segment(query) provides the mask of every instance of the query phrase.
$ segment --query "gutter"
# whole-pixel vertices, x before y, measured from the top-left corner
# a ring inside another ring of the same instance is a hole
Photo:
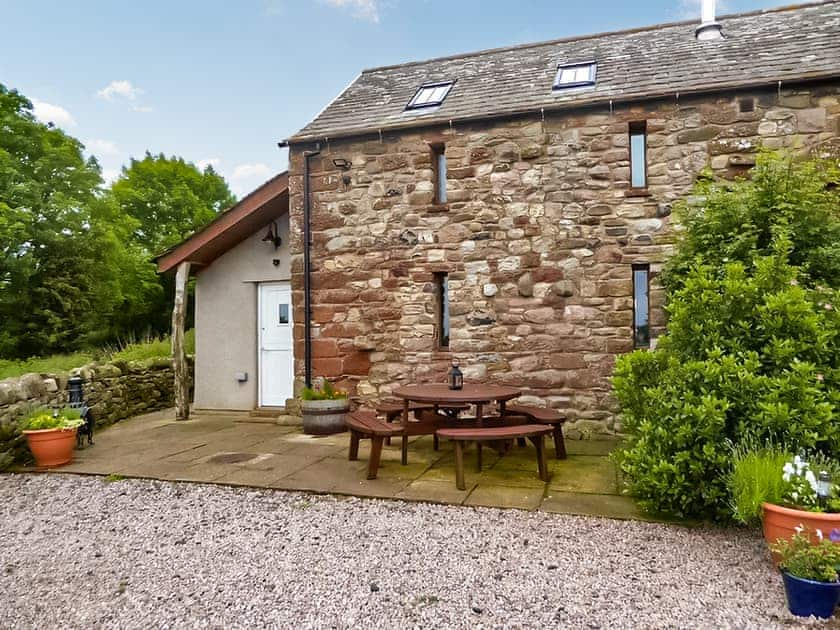
[[[312,387],[312,332],[311,328],[312,316],[311,291],[311,204],[310,159],[320,153],[320,146],[316,145],[315,150],[303,152],[304,163],[303,168],[303,233],[304,255],[304,330],[305,362],[305,387]]]

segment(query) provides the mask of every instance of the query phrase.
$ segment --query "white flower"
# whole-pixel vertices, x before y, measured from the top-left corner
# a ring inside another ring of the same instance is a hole
[[[805,479],[809,484],[814,492],[816,492],[818,487],[816,478],[814,474],[810,469],[805,472]]]
[[[786,472],[782,475],[783,481],[788,482],[790,481],[791,477],[791,473]]]
[[[797,526],[794,529],[796,533],[800,533],[804,530],[804,526],[801,524]]]
[[[799,499],[799,495],[798,492],[795,491],[791,493],[791,495],[794,501],[796,501]]]
[[[821,529],[816,529],[816,535],[820,541],[822,541],[824,537],[823,532],[822,533]]]
[[[793,465],[789,462],[783,466],[783,472],[789,476],[795,473],[795,470]]]

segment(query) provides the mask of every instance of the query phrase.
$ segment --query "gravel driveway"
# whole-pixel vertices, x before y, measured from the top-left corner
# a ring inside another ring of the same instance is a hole
[[[315,496],[305,494],[138,480],[108,482],[101,478],[54,474],[0,476],[0,628],[297,627],[379,628],[566,627],[789,627],[802,623],[786,613],[781,582],[770,567],[763,542],[754,534],[525,512]]]

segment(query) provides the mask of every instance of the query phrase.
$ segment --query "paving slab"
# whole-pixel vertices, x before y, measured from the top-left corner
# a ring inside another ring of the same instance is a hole
[[[370,440],[360,442],[359,461],[348,462],[349,432],[327,436],[308,436],[295,427],[246,422],[242,414],[196,414],[188,422],[176,422],[171,412],[146,415],[118,423],[96,434],[96,445],[77,452],[75,461],[59,471],[106,475],[114,473],[127,476],[227,484],[446,503],[519,508],[626,518],[640,518],[632,500],[618,495],[616,466],[605,456],[619,444],[614,440],[567,441],[569,459],[557,461],[549,444],[548,463],[552,477],[548,485],[537,478],[536,449],[529,443],[526,447],[512,446],[503,456],[487,445],[483,449],[483,471],[477,473],[475,445],[468,447],[465,453],[466,491],[458,491],[455,484],[453,445],[444,440],[436,452],[432,436],[415,436],[409,439],[409,465],[400,465],[401,450],[399,438],[384,448],[377,480],[366,480]]]
[[[394,496],[398,498],[439,503],[461,504],[475,487],[475,483],[467,484],[465,491],[458,490],[453,479],[448,482],[426,479],[422,477],[413,481]]]
[[[532,488],[494,485],[483,485],[480,480],[479,483],[464,501],[464,505],[492,507],[515,508],[533,510],[540,506],[544,496],[545,490],[544,485]]]
[[[565,443],[567,454],[572,455],[593,455],[604,456],[608,455],[621,445],[621,440],[616,439],[600,440],[570,440],[566,439]],[[553,454],[553,440],[547,440],[547,444],[549,445]]]
[[[632,498],[613,494],[588,494],[556,491],[550,490],[539,507],[541,511],[568,514],[574,514],[623,519],[646,520],[651,520],[638,510]]]
[[[618,494],[616,468],[614,463],[606,457],[573,455],[564,460],[549,460],[549,469],[551,476],[549,483],[549,489],[558,491],[586,493],[609,494]]]

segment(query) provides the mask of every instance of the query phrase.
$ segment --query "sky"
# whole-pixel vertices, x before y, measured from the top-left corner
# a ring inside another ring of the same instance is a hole
[[[149,0],[138,2],[99,0],[0,0],[0,83],[20,91],[33,102],[37,118],[54,123],[81,140],[101,164],[106,181],[115,178],[124,164],[148,151],[180,156],[199,165],[213,164],[240,197],[287,167],[287,154],[276,143],[296,133],[346,87],[362,69],[489,48],[700,17],[700,0],[601,0],[594,2],[551,0]],[[718,0],[718,14],[780,6],[785,0]]]

